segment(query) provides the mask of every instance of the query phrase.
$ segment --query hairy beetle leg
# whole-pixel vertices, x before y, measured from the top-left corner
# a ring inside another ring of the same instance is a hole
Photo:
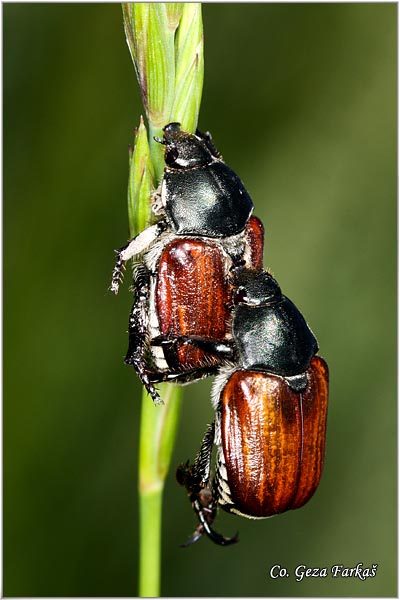
[[[167,227],[165,220],[160,220],[160,221],[144,230],[127,243],[126,245],[115,251],[117,255],[115,266],[113,271],[110,289],[117,295],[119,288],[122,278],[122,270],[125,262],[148,249],[150,246],[161,234]]]
[[[118,249],[120,250],[115,250],[117,256],[114,268],[112,274],[110,289],[113,293],[117,295],[119,290],[119,287],[123,280],[123,270],[125,269],[125,265],[123,260],[121,257],[121,253],[122,249]]]
[[[147,342],[147,336],[146,313],[149,295],[149,270],[143,265],[139,265],[134,274],[135,299],[131,311],[129,322],[129,347],[125,359],[125,363],[134,367],[140,380],[153,400],[155,404],[163,404],[162,400],[153,384],[150,380],[146,361],[145,359]]]
[[[228,359],[233,359],[233,349],[230,343],[199,336],[177,336],[171,339],[165,336],[158,336],[151,341],[151,345],[166,347],[179,344],[186,345],[191,345],[207,353]]]

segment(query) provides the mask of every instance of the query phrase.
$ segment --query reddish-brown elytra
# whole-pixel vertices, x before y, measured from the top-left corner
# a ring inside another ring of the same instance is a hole
[[[250,256],[247,262],[254,269],[262,269],[263,265],[264,234],[264,227],[260,219],[252,215],[249,220],[245,230],[250,252]]]
[[[169,348],[164,347],[164,355],[169,367],[181,372],[221,365],[221,358],[196,347],[180,342],[179,337],[196,336],[217,341],[226,341],[230,319],[231,289],[230,270],[233,263],[220,240],[182,237],[176,238],[165,247],[158,262],[158,272],[155,297],[159,326],[160,338],[177,340]],[[248,265],[258,269],[262,267],[264,233],[261,221],[252,215],[242,235],[241,243],[243,247],[241,254]]]
[[[328,368],[322,357],[314,357],[307,372],[307,383],[304,391],[298,392],[292,389],[284,378],[262,372],[237,370],[230,377],[221,394],[221,449],[226,469],[226,480],[229,485],[231,511],[251,518],[263,518],[303,506],[313,495],[318,485],[322,472],[325,448],[325,440],[328,394]]]

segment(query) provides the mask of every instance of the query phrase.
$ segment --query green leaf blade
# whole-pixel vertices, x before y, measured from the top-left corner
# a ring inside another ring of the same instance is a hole
[[[201,101],[204,73],[204,40],[201,13],[201,3],[186,3],[184,7],[175,42],[176,66],[176,74],[175,97],[171,115],[173,120],[181,123],[183,129],[193,133],[196,129]]]
[[[151,158],[146,128],[144,124],[143,117],[141,117],[139,126],[137,130],[134,149],[130,159],[130,164],[128,186],[128,211],[130,234],[132,237],[144,229],[150,224],[152,215],[151,211],[150,198],[151,194],[154,189],[154,169]]]

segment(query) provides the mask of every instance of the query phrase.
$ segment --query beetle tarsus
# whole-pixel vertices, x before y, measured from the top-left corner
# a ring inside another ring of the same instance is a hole
[[[237,532],[232,538],[227,538],[216,532],[209,526],[205,527],[203,525],[199,524],[194,533],[190,536],[186,542],[180,545],[180,547],[185,548],[190,546],[197,542],[205,533],[215,544],[225,546],[234,544],[239,541],[239,537]]]
[[[215,531],[211,526],[215,519],[217,511],[216,503],[209,490],[206,488],[198,494],[198,498],[192,501],[192,507],[199,520],[199,524],[192,535],[188,539],[181,547],[187,547],[195,543],[205,534],[206,534],[209,539],[218,545],[224,546],[231,545],[239,541],[238,532],[234,536],[230,538],[224,536]],[[203,506],[205,501],[209,501],[211,496],[210,505]],[[202,492],[204,492],[204,498]]]
[[[130,355],[125,358],[125,363],[134,367],[142,384],[143,384],[147,392],[152,398],[155,405],[164,404],[155,387],[150,380],[149,375],[147,371],[144,367],[144,364],[140,354],[135,352],[134,355]]]
[[[110,290],[116,295],[118,294],[119,288],[123,280],[123,270],[125,269],[125,265],[121,256],[122,249],[118,249],[120,250],[115,250],[117,257],[113,271],[111,281]]]
[[[217,511],[216,501],[212,498],[212,506],[202,506],[200,501],[197,499],[193,504],[193,508],[197,515],[204,532],[215,544],[224,546],[233,544],[239,542],[238,533],[235,534],[232,538],[228,538],[215,531],[211,526],[215,519]]]

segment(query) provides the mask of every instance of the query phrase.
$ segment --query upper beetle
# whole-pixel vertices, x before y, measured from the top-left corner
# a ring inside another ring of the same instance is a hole
[[[212,396],[216,414],[215,423],[208,429],[199,454],[193,464],[180,465],[177,472],[178,482],[185,486],[200,524],[188,543],[193,543],[205,532],[214,542],[224,545],[235,542],[237,538],[225,538],[211,528],[218,505],[230,512],[253,519],[263,518],[303,506],[313,495],[319,483],[323,468],[328,394],[328,368],[323,359],[317,356],[318,343],[297,307],[283,295],[276,280],[265,270],[240,269],[236,275],[233,295],[232,342],[223,344],[199,338],[187,338],[186,343],[224,356],[232,365],[221,369],[215,383]],[[217,449],[215,478],[211,478],[211,456],[214,443]]]
[[[117,252],[117,259],[110,288],[117,294],[120,282],[123,263],[134,256],[142,255],[135,269],[133,286],[135,298],[129,321],[129,346],[125,362],[134,366],[142,382],[155,402],[161,402],[153,383],[164,381],[184,383],[216,373],[222,359],[219,355],[181,343],[180,337],[193,336],[225,342],[229,334],[231,287],[230,271],[242,265],[258,268],[262,267],[264,233],[261,221],[252,215],[253,203],[239,177],[224,163],[209,134],[190,134],[182,131],[178,123],[171,123],[164,128],[164,140],[157,140],[165,146],[165,168],[159,192],[153,196],[153,210],[160,218],[157,223],[147,228]]]

